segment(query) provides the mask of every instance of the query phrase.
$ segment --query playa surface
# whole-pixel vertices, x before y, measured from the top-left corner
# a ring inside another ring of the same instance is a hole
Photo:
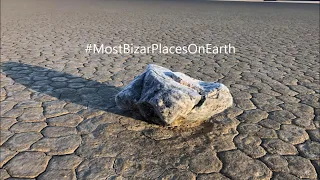
[[[178,1],[118,1],[96,0],[91,1],[1,0],[1,107],[0,178],[61,179],[200,179],[316,179],[320,163],[319,158],[320,139],[319,68],[319,5],[305,4]],[[114,96],[150,63],[157,64],[205,81],[219,81],[230,89],[234,99],[234,106],[197,127],[189,128],[166,128],[145,122],[135,113],[121,111],[115,105]],[[167,54],[127,55],[87,54],[85,48],[88,43],[148,45],[152,43],[160,43],[168,45],[203,44],[233,44],[237,49],[235,54],[171,55]]]

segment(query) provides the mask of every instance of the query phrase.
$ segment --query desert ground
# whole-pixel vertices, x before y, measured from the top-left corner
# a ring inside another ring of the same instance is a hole
[[[178,1],[159,1],[59,0],[55,1],[43,0],[1,0],[1,104],[0,179],[95,179],[119,180],[124,179],[179,179],[183,180],[254,179],[319,179],[320,152],[319,55],[319,5],[315,4]],[[157,64],[202,80],[222,83],[229,88],[234,99],[234,105],[224,112],[213,117],[199,126],[187,128],[175,127],[163,127],[147,122],[136,113],[121,110],[115,105],[114,96],[136,76],[140,74],[148,64]],[[235,54],[184,54],[140,54],[113,55],[85,53],[87,43],[102,43],[112,45],[127,43],[142,45],[160,43],[168,45],[201,44],[232,44],[237,48]]]

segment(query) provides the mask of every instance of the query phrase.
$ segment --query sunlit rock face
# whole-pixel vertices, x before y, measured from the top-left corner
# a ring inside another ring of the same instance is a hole
[[[180,72],[174,72],[166,68],[157,65],[149,64],[145,72],[136,77],[132,82],[116,95],[116,102],[119,107],[123,109],[130,110],[139,111],[141,115],[149,121],[163,125],[174,125],[191,124],[203,121],[208,119],[212,116],[223,111],[229,107],[232,106],[233,100],[228,88],[222,84],[213,82],[205,82],[190,77]]]

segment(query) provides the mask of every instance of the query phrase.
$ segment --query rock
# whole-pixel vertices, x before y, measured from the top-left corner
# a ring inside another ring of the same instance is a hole
[[[267,128],[264,128],[264,127],[260,129],[259,132],[258,131],[256,135],[261,138],[277,138],[277,134],[275,130]]]
[[[320,143],[320,133],[319,129],[315,129],[313,130],[309,130],[308,132],[309,136],[312,141],[315,141]]]
[[[278,155],[266,155],[266,156],[262,158],[263,162],[273,171],[278,172],[287,172],[289,171],[288,166],[288,162],[282,157]]]
[[[304,143],[299,145],[298,147],[302,155],[307,158],[313,160],[319,160],[320,158],[320,143],[311,141],[308,141]]]
[[[280,123],[283,124],[290,124],[292,119],[296,118],[291,112],[284,110],[278,110],[280,111],[276,111],[270,112],[268,118],[275,121]]]
[[[240,151],[238,150],[231,150],[233,151],[222,152],[220,156],[223,162],[224,167],[221,171],[230,178],[233,179],[261,179],[265,180],[270,179],[272,175],[272,171],[271,170],[267,168],[267,166],[260,161],[259,160],[255,160],[246,155]]]
[[[214,138],[213,139],[213,149],[217,152],[226,151],[234,149],[236,149],[236,147],[234,143],[233,142],[234,137],[238,134],[236,133],[232,133],[234,134],[229,134],[218,136]]]
[[[298,178],[295,176],[291,174],[287,173],[279,173],[274,176],[274,180],[300,180],[300,178]]]
[[[40,175],[37,179],[42,180],[49,180],[47,179],[54,180],[76,180],[76,175],[74,171],[75,170],[49,170],[51,171],[47,171]]]
[[[43,128],[47,126],[48,125],[44,122],[19,122],[15,124],[10,128],[10,131],[17,133],[26,132],[40,132]]]
[[[1,110],[0,114],[2,115],[0,116],[7,117],[11,117],[9,116],[4,116],[4,115],[8,114],[6,115],[11,115],[6,113],[11,110],[12,110],[12,109],[16,104],[17,103],[13,101],[9,101],[5,100],[6,101],[2,101],[0,105]]]
[[[211,173],[209,174],[201,174],[197,176],[197,180],[210,180],[208,179],[215,180],[228,180],[230,179],[226,177],[219,173]]]
[[[303,143],[305,140],[309,139],[309,137],[307,133],[303,128],[293,125],[283,125],[282,124],[281,129],[279,132],[279,138],[294,145],[297,144]]]
[[[240,100],[238,99],[234,101],[236,105],[236,107],[237,107],[243,110],[249,110],[256,109],[256,107],[252,102],[251,100],[247,99],[242,99]]]
[[[16,118],[22,115],[24,110],[25,109],[19,108],[14,108],[10,110],[5,113],[4,114],[2,117]]]
[[[0,125],[1,123],[0,130],[8,130],[11,126],[17,122],[15,118],[5,118],[1,117],[0,120]]]
[[[30,146],[34,143],[41,139],[43,136],[38,132],[27,132],[23,133],[18,133],[14,135],[5,143],[4,142],[4,147],[6,147],[10,149],[10,150],[21,151],[29,149]]]
[[[75,134],[77,134],[77,132],[76,128],[72,127],[53,126],[49,126],[45,128],[40,132],[46,137],[59,137]]]
[[[268,113],[259,109],[254,109],[246,111],[244,113],[239,116],[239,120],[247,123],[256,123],[268,117]]]
[[[2,168],[2,166],[6,163],[18,153],[15,151],[13,151],[3,147],[0,147],[0,168]]]
[[[76,114],[65,114],[67,115],[63,115],[47,119],[46,122],[51,126],[58,126],[71,127],[75,127],[82,121],[82,117]]]
[[[34,101],[28,100],[30,101],[24,101],[17,104],[16,107],[25,108],[40,107],[41,107],[41,102]]]
[[[261,121],[260,120],[259,124],[264,127],[276,130],[280,129],[281,124],[278,122],[270,119],[266,119]]]
[[[285,157],[289,164],[288,166],[289,168],[289,172],[294,175],[300,178],[303,178],[316,179],[317,175],[316,171],[314,167],[309,160],[299,156],[287,156]]]
[[[0,136],[0,146],[7,141],[10,137],[14,135],[15,134],[10,131],[3,130],[5,131],[1,131]]]
[[[32,150],[37,151],[45,152],[50,155],[61,155],[70,154],[74,152],[79,146],[81,142],[81,137],[77,135],[68,135],[70,136],[66,136],[55,138],[44,138],[33,144],[31,147]]]
[[[241,134],[234,138],[234,141],[237,147],[241,150],[248,155],[253,158],[259,158],[265,155],[266,153],[266,151],[260,145],[262,141],[259,137],[250,135],[243,135]]]
[[[82,163],[81,163],[77,169],[77,179],[81,180],[88,179],[108,179],[106,178],[116,174],[114,171],[113,166],[114,158],[104,157],[99,157],[90,160],[86,160]]]
[[[37,108],[31,107],[33,108],[28,108],[24,110],[23,114],[18,118],[18,121],[27,122],[40,122],[45,120],[45,117],[43,115],[43,108],[41,107],[35,107]]]
[[[306,129],[314,129],[315,127],[314,123],[313,125],[313,121],[312,119],[314,118],[310,118],[305,117],[301,118],[298,118],[293,120],[294,124],[296,124],[298,126],[302,127]]]
[[[171,170],[167,170],[157,179],[164,179],[169,180],[173,179],[180,180],[196,180],[196,176],[192,173],[188,171],[184,170],[174,169],[169,169]]]
[[[255,134],[262,128],[261,126],[257,124],[253,124],[241,123],[240,125],[239,123],[238,129],[239,133],[246,134]]]
[[[25,178],[34,178],[38,176],[40,174],[45,171],[47,165],[50,158],[44,153],[40,152],[23,152],[21,153],[20,153],[8,162],[5,166],[5,168],[12,177]]]
[[[262,145],[268,152],[272,154],[287,155],[294,155],[298,154],[298,152],[295,147],[295,146],[291,145],[293,144],[287,143],[279,139],[268,139],[264,141]]]
[[[222,163],[216,155],[217,154],[210,149],[207,149],[206,151],[195,155],[191,160],[189,167],[192,172],[199,173],[207,173],[218,172],[220,171],[222,167]]]
[[[116,95],[116,104],[123,109],[130,110],[138,110],[146,119],[158,124],[167,125],[179,125],[184,123],[188,124],[206,120],[212,116],[223,111],[232,105],[232,97],[227,87],[222,84],[210,82],[199,81],[179,72],[173,72],[168,69],[155,65],[148,65],[148,66],[145,72],[135,78],[132,82]]]
[[[0,179],[6,179],[10,177],[10,176],[5,169],[0,169]]]
[[[48,169],[63,170],[74,169],[80,164],[82,160],[79,156],[73,155],[65,155],[63,156],[55,156],[51,159],[47,168]]]

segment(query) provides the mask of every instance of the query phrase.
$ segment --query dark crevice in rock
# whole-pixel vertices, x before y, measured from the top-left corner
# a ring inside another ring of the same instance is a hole
[[[317,164],[316,161],[312,160],[311,161],[311,162],[315,169],[317,174],[318,178],[320,178],[320,164]]]
[[[159,115],[155,112],[154,107],[150,104],[145,102],[138,104],[140,112],[144,114],[145,117],[150,117],[147,119],[145,118],[145,120],[151,123],[155,123],[161,125],[167,125],[165,124],[161,121],[160,120],[160,119]]]
[[[193,107],[193,109],[199,107],[201,107],[205,101],[206,99],[206,97],[205,96],[201,96],[201,100]]]

